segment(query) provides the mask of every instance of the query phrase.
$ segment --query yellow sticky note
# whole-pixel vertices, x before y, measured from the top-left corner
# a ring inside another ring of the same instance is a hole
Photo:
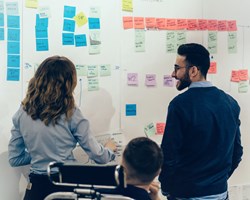
[[[74,15],[74,18],[73,18],[78,26],[79,27],[80,27],[84,25],[88,22],[88,20],[86,16],[83,12],[78,13],[75,17]]]
[[[133,10],[133,0],[123,0],[122,3],[122,9],[123,11],[127,11],[132,12]]]
[[[37,8],[38,6],[38,0],[26,0],[25,3],[25,7],[30,8]]]

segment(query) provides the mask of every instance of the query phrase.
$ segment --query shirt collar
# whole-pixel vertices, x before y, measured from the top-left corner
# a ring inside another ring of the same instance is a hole
[[[212,87],[213,86],[211,82],[207,81],[199,81],[197,82],[192,82],[189,87],[190,88],[205,87]]]

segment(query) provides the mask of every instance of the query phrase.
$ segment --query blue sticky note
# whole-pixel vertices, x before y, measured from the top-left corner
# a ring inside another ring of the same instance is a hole
[[[20,28],[20,16],[14,16],[8,15],[7,18],[7,27],[10,28]]]
[[[89,28],[90,29],[100,29],[100,19],[98,18],[88,18]]]
[[[48,51],[49,47],[48,49],[48,39],[36,39],[36,51]]]
[[[4,40],[4,28],[0,28],[0,40]]]
[[[83,34],[79,35],[75,35],[75,46],[78,47],[83,46],[87,46],[86,35],[87,34]]]
[[[20,55],[8,55],[7,58],[7,66],[9,67],[20,68]]]
[[[126,116],[136,116],[136,104],[126,104]]]
[[[36,32],[35,31],[36,37],[37,38],[48,38],[48,28],[46,27],[36,26],[35,30]]]
[[[20,42],[12,42],[8,41],[7,48],[7,53],[10,54],[20,54]]]
[[[64,19],[63,30],[63,31],[74,32],[75,30],[75,21],[73,20]]]
[[[74,34],[72,33],[63,33],[62,36],[62,41],[63,45],[74,45]]]
[[[20,69],[12,68],[7,68],[7,81],[19,81],[20,75]]]
[[[4,26],[4,14],[2,13],[0,13],[0,26]]]
[[[75,15],[76,11],[76,7],[68,6],[64,6],[64,17],[67,18],[73,18]]]
[[[40,18],[38,13],[37,15],[36,13],[36,26],[39,27],[48,27],[48,18]]]
[[[20,41],[20,29],[8,29],[8,36],[7,37],[8,41]]]

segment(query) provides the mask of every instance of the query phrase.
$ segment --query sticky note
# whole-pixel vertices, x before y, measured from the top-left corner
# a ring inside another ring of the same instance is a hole
[[[142,30],[137,29],[136,31],[135,29],[135,44],[134,42],[135,48],[135,52],[145,52],[145,32],[146,31]]]
[[[166,19],[164,18],[156,18],[156,28],[160,30],[165,30],[166,28]]]
[[[156,75],[154,74],[146,74],[145,81],[145,85],[148,86],[155,86],[156,84]]]
[[[136,116],[137,113],[136,104],[126,104],[126,116]]]
[[[207,20],[205,19],[198,19],[198,25],[197,30],[207,30]]]
[[[100,54],[101,49],[100,46],[101,45],[90,45],[89,48],[89,54],[92,55],[96,54]]]
[[[48,18],[40,18],[39,14],[37,14],[36,17],[36,26],[39,27],[48,27]]]
[[[50,18],[51,16],[50,7],[48,6],[42,6],[38,8],[39,17],[42,18]]]
[[[25,0],[25,7],[30,8],[37,8],[38,6],[38,0]]]
[[[76,47],[87,46],[86,35],[87,34],[81,34],[79,35],[75,35],[75,45]]]
[[[73,18],[75,15],[76,11],[76,7],[70,6],[64,6],[64,17],[67,18]]]
[[[213,31],[218,30],[218,21],[216,20],[207,20],[207,28],[209,31]]]
[[[237,31],[237,29],[236,20],[229,20],[228,19],[227,24],[228,31]]]
[[[241,93],[247,93],[248,92],[248,88],[249,86],[247,81],[240,81],[238,84],[238,92]]]
[[[163,82],[164,86],[171,87],[175,86],[174,85],[174,78],[171,77],[171,75],[164,75],[164,76],[163,80],[164,78]]]
[[[87,76],[90,77],[94,77],[98,76],[98,69],[96,65],[91,65],[87,67]]]
[[[4,40],[4,28],[0,28],[0,40]]]
[[[20,77],[20,69],[12,68],[7,68],[7,81],[19,81]]]
[[[8,28],[20,28],[20,16],[14,16],[8,15],[7,18],[7,24]]]
[[[166,29],[169,30],[177,30],[177,23],[176,19],[173,19],[170,18],[166,19]]]
[[[156,19],[152,17],[146,17],[145,20],[145,25],[147,29],[152,29],[156,28]]]
[[[233,54],[233,53],[237,53],[237,32],[228,32],[228,53]]]
[[[63,45],[74,45],[74,34],[72,33],[63,33],[62,36],[62,41]]]
[[[74,19],[78,27],[80,27],[84,25],[88,22],[88,18],[86,16],[83,12],[78,13],[76,16],[75,15],[73,19]]]
[[[239,82],[240,81],[239,76],[239,71],[237,70],[232,70],[231,75],[231,81],[234,82]]]
[[[48,38],[48,28],[43,26],[36,26],[35,28],[35,32],[36,38]]]
[[[19,15],[18,9],[19,11],[18,6],[18,2],[6,2],[6,11],[7,15]]]
[[[100,18],[101,16],[101,12],[100,7],[90,7],[89,13],[89,17],[94,18]]]
[[[178,19],[176,20],[177,24],[177,30],[182,30],[187,28],[187,20],[185,19]]]
[[[20,42],[16,42],[8,41],[7,48],[7,53],[10,54],[20,54]]]
[[[99,80],[96,78],[89,78],[88,81],[88,91],[94,91],[99,90]]]
[[[110,65],[100,65],[100,76],[110,76],[111,74],[111,70],[110,67],[111,69]]]
[[[7,58],[7,67],[11,67],[18,68],[20,67],[20,55],[8,55]]]
[[[134,17],[134,28],[137,29],[144,29],[145,25],[144,24],[144,17]]]
[[[48,43],[48,39],[36,39],[36,51],[48,51],[49,49]]]
[[[195,19],[187,19],[187,30],[196,30],[198,26],[197,24],[197,20]]]
[[[248,80],[248,70],[246,69],[240,69],[242,70],[238,70],[239,79],[240,81],[244,81]]]
[[[138,85],[138,73],[128,73],[127,76],[127,84],[130,85]]]
[[[100,18],[88,18],[89,28],[90,29],[100,29]]]
[[[227,21],[225,20],[218,20],[218,31],[227,31]]]
[[[87,76],[87,69],[85,68],[88,68],[84,65],[81,65],[77,64],[76,66],[77,76]]]
[[[156,133],[162,135],[163,134],[165,129],[166,123],[156,123]]]
[[[4,26],[4,14],[2,13],[0,13],[0,26]]]
[[[144,132],[148,138],[149,137],[155,135],[156,131],[154,124],[155,123],[151,123],[147,125],[144,127]]]
[[[64,19],[63,27],[63,31],[74,32],[75,32],[75,21],[73,20],[68,19]]]
[[[129,17],[125,16],[123,18],[123,28],[126,29],[132,29],[133,27],[133,17],[127,16]]]
[[[133,10],[133,0],[122,0],[122,10],[125,11],[132,12]]]
[[[8,36],[7,34],[7,39],[10,41],[20,41],[20,29],[8,29],[7,32]]]
[[[217,63],[215,62],[210,62],[210,66],[208,72],[208,74],[216,74],[217,72]]]

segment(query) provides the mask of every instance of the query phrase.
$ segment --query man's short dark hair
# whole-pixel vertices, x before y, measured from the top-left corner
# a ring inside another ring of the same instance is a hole
[[[155,142],[148,138],[144,137],[137,137],[139,138],[132,139],[127,145],[123,153],[123,159],[125,162],[128,168],[128,176],[135,178],[145,183],[149,183],[154,180],[154,179],[158,174],[161,168],[163,161],[163,154],[161,149],[156,142]]]
[[[206,78],[207,73],[210,66],[210,59],[208,50],[203,46],[199,44],[195,43],[187,43],[189,44],[184,44],[180,45],[177,51],[178,54],[182,56],[186,56],[186,61],[188,65],[193,66],[193,65],[198,67],[200,70],[202,75]]]

